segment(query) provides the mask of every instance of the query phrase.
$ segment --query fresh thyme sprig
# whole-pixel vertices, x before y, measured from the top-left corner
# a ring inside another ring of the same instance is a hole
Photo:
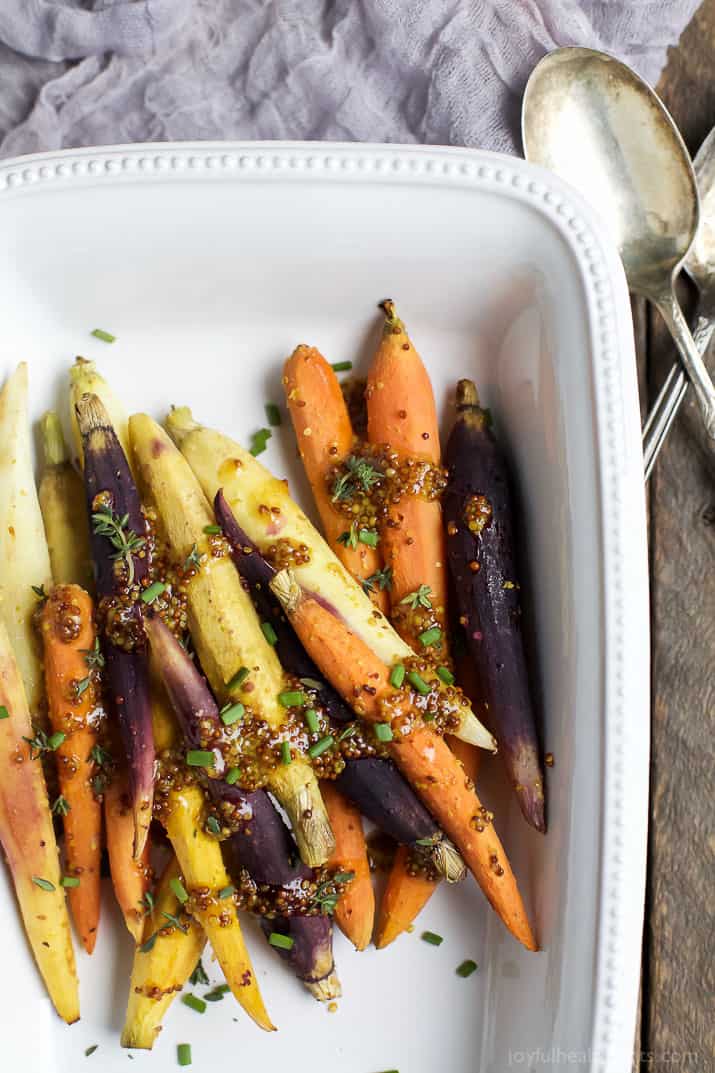
[[[369,593],[375,591],[375,585],[382,591],[389,590],[392,585],[392,567],[387,567],[378,571],[361,581],[362,586],[364,591]]]
[[[112,557],[113,561],[121,560],[126,564],[128,585],[132,586],[134,581],[135,573],[133,556],[143,549],[147,540],[128,528],[129,515],[117,516],[110,507],[101,504],[92,515],[93,533],[107,538],[116,552]]]
[[[418,589],[406,595],[400,602],[401,605],[409,605],[413,610],[418,607],[422,607],[428,609],[432,608],[431,598],[432,592],[431,587],[425,584],[421,584]]]
[[[332,490],[332,501],[337,502],[351,497],[356,491],[361,490],[367,492],[383,477],[382,473],[366,460],[357,456],[351,455],[345,460],[345,472],[338,476],[334,482]]]

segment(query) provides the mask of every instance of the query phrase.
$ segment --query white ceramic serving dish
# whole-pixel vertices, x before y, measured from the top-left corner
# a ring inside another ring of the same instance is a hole
[[[448,426],[451,392],[459,375],[474,376],[495,417],[518,474],[546,745],[556,759],[548,774],[549,832],[545,839],[528,830],[513,807],[502,808],[496,820],[520,876],[544,951],[528,955],[508,936],[473,882],[437,893],[414,932],[383,952],[356,953],[337,935],[336,954],[346,995],[332,1015],[305,994],[249,925],[249,941],[278,1033],[266,1037],[228,999],[202,1017],[176,1003],[153,1054],[133,1053],[135,1070],[174,1071],[177,1042],[191,1042],[196,1071],[234,1068],[303,1073],[437,1073],[496,1073],[551,1064],[615,1073],[630,1070],[639,969],[645,853],[648,762],[648,628],[645,517],[637,394],[628,296],[620,263],[597,218],[559,179],[521,161],[479,152],[428,148],[254,143],[157,145],[71,151],[4,162],[0,167],[0,376],[22,359],[29,361],[34,417],[50,404],[63,405],[67,364],[79,352],[97,359],[128,407],[162,416],[169,404],[190,402],[199,418],[244,439],[263,422],[263,402],[280,398],[281,361],[298,341],[315,342],[331,360],[353,359],[363,371],[377,332],[376,301],[394,296],[429,367]],[[101,935],[93,959],[80,955],[82,1022],[62,1027],[44,996],[18,922],[6,873],[0,867],[0,899],[5,908],[0,981],[3,1069],[35,1073],[126,1070],[128,1058],[118,1045],[131,959],[130,943],[107,892]],[[289,426],[272,439],[266,460],[307,502]],[[468,981],[456,977],[454,969],[468,955],[481,967]],[[119,336],[113,347],[89,338],[96,325]],[[440,949],[419,941],[424,927],[446,936]]]

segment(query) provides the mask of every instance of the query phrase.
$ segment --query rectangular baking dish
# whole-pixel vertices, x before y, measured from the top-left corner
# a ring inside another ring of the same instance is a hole
[[[634,355],[628,296],[620,263],[599,222],[573,191],[550,174],[511,158],[467,150],[316,144],[203,143],[79,150],[6,161],[0,165],[0,374],[4,377],[20,358],[29,361],[34,418],[51,404],[65,406],[66,367],[78,352],[97,360],[128,408],[162,416],[170,404],[190,403],[198,418],[244,440],[263,423],[263,402],[281,399],[281,361],[300,340],[318,345],[330,361],[351,359],[364,371],[376,336],[376,302],[394,297],[432,374],[447,429],[455,380],[474,376],[513,461],[522,510],[530,627],[538,675],[544,746],[555,758],[548,775],[549,831],[545,838],[531,832],[495,786],[499,827],[528,900],[543,950],[530,956],[508,936],[472,881],[435,895],[411,934],[384,951],[357,955],[338,934],[335,948],[345,995],[332,1015],[303,992],[248,925],[249,942],[278,1033],[265,1037],[228,999],[201,1017],[177,1003],[152,1054],[135,1052],[133,1068],[164,1072],[176,1068],[176,1042],[192,1042],[196,1070],[235,1068],[304,1073],[436,1073],[495,1073],[559,1063],[604,1073],[630,1070],[640,960],[648,782],[649,670],[645,515]],[[80,954],[82,1021],[68,1030],[53,1015],[30,958],[5,870],[0,867],[0,896],[5,907],[0,982],[3,1068],[33,1073],[127,1070],[127,1055],[119,1046],[132,949],[107,889],[100,938],[92,959]],[[271,440],[266,461],[309,504],[288,425]],[[467,956],[479,962],[479,973],[464,981],[453,970]],[[119,336],[112,347],[89,337],[97,325]],[[439,949],[419,941],[424,927],[446,936]]]

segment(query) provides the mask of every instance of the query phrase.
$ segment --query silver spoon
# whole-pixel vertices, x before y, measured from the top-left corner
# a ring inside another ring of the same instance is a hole
[[[715,329],[715,128],[713,128],[698,152],[694,164],[701,204],[700,223],[695,240],[684,262],[684,267],[700,293],[698,312],[692,335],[702,356],[706,354]],[[680,363],[675,362],[648,416],[643,431],[645,475],[647,480],[670,428],[687,393],[688,380]]]
[[[715,390],[675,296],[674,280],[697,232],[699,213],[698,192],[689,156],[675,125],[657,96],[630,68],[607,54],[585,48],[571,47],[551,51],[534,69],[527,84],[522,109],[522,131],[526,158],[552,170],[576,187],[599,212],[618,244],[630,289],[653,302],[666,322],[694,388],[708,434],[715,439]]]

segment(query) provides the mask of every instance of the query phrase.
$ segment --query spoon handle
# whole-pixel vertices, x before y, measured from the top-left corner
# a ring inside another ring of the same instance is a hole
[[[664,319],[679,352],[683,365],[695,392],[708,436],[715,440],[715,388],[705,366],[674,293],[671,289],[652,298]]]
[[[647,417],[643,430],[643,444],[645,481],[649,479],[656,459],[664,443],[672,424],[687,393],[689,382],[680,362],[676,362],[672,367]],[[715,313],[699,314],[693,333],[693,339],[700,355],[705,356],[715,330]]]

